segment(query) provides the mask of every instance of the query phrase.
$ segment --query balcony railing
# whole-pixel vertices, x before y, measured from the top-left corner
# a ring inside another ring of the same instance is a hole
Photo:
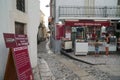
[[[87,7],[83,6],[85,7],[79,6],[60,6],[59,9],[59,17],[119,17],[120,19],[120,7]]]

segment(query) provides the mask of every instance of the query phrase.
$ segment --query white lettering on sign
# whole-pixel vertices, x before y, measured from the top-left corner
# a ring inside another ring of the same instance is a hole
[[[14,51],[18,51],[22,50],[27,49],[27,46],[24,46],[20,47],[14,48]]]
[[[18,37],[14,39],[18,40],[27,40],[29,38],[22,38],[21,38]]]
[[[10,38],[6,38],[6,42],[14,42],[15,40],[16,39]]]
[[[101,24],[97,23],[74,23],[75,26],[81,25],[82,26],[88,26],[86,25],[93,26],[101,26]]]
[[[19,37],[25,37],[25,35],[16,35]]]

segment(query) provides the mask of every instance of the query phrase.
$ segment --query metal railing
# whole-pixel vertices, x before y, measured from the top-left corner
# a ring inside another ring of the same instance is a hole
[[[59,17],[120,17],[120,7],[105,7],[107,6],[101,7],[87,7],[83,6],[85,7],[81,6],[59,6]]]

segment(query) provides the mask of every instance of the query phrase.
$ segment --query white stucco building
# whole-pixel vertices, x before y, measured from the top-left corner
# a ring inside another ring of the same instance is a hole
[[[1,9],[0,14],[0,26],[1,24],[0,29],[0,80],[3,80],[5,70],[8,56],[8,52],[9,53],[7,48],[6,47],[4,42],[3,33],[12,33],[23,34],[27,34],[28,36],[29,41],[30,45],[27,47],[29,47],[29,51],[30,59],[32,67],[33,69],[37,64],[37,35],[38,27],[40,23],[40,7],[39,3],[40,4],[39,0],[0,0],[0,5]]]
[[[70,19],[70,16],[69,18],[65,16],[66,17],[61,17],[60,14],[64,14],[65,12],[64,13],[61,9],[60,11],[60,7],[64,8],[62,7],[66,8],[64,7],[69,7],[69,9],[66,9],[66,13],[74,13],[76,13],[72,16],[74,16],[73,18],[76,19],[74,18],[78,19],[82,17],[76,17],[75,18],[75,14],[79,13],[78,14],[80,13],[78,12],[76,12],[72,11],[72,8],[77,6],[78,7],[83,7],[87,6],[90,7],[91,6],[96,8],[97,7],[115,7],[120,6],[120,1],[118,0],[113,0],[115,1],[111,0],[104,0],[106,1],[102,0],[74,0],[76,1],[70,0],[65,0],[67,1],[61,0],[51,0],[51,5],[50,3],[51,7],[51,12],[50,12],[52,17],[54,18],[56,23],[60,20],[58,19]]]
[[[85,21],[90,20],[92,21],[97,20],[106,20],[111,22],[114,21],[118,22],[120,19],[120,0],[51,0],[50,3],[50,15],[52,18],[53,19],[50,25],[51,25],[52,36],[51,39],[52,40],[51,45],[55,47],[52,47],[52,48],[55,52],[59,52],[60,51],[61,41],[62,40],[57,40],[55,39],[56,35],[56,23],[58,23],[60,21],[65,22],[65,20],[87,20]],[[54,27],[52,27],[53,26],[54,24]]]

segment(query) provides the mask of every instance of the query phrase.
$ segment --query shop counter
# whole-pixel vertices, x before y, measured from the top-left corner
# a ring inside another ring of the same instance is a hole
[[[75,44],[75,55],[87,55],[88,51],[88,43],[86,42],[82,42],[76,41]]]
[[[95,50],[94,42],[82,42],[76,41],[75,44],[75,55],[87,55],[88,52],[94,52]],[[104,42],[100,42],[99,48],[99,52],[100,51],[104,52],[105,50],[105,43]],[[109,44],[109,51],[116,51],[117,49],[116,44]]]

